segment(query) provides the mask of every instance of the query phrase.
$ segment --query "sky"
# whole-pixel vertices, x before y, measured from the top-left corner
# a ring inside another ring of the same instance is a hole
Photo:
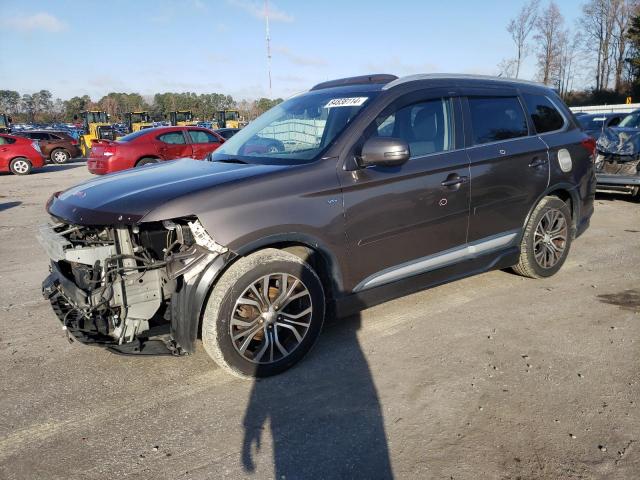
[[[61,99],[87,94],[95,101],[109,92],[136,92],[146,96],[161,92],[225,93],[239,99],[287,97],[325,80],[370,73],[391,73],[399,76],[430,72],[497,74],[500,60],[514,55],[514,46],[505,28],[509,19],[515,16],[523,2],[518,0],[425,0],[419,1],[337,0],[269,0],[272,61],[272,88],[270,96],[266,51],[264,0],[0,0],[2,41],[0,45],[0,88],[27,93],[47,89]],[[568,27],[573,26],[580,13],[581,0],[557,0]],[[535,74],[534,54],[526,59],[521,77],[532,79]]]

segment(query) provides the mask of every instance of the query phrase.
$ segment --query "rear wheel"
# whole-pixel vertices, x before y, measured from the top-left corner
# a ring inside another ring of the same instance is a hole
[[[30,161],[26,158],[22,157],[12,159],[9,166],[11,172],[16,175],[26,175],[31,173],[32,169],[32,165]]]
[[[214,287],[203,317],[202,336],[205,351],[223,368],[239,377],[262,377],[274,375],[285,371],[304,357],[312,347],[320,334],[325,312],[325,299],[322,285],[317,275],[309,265],[295,255],[275,249],[266,249],[240,259],[229,268]]]
[[[57,164],[63,164],[67,162],[70,158],[70,155],[66,150],[62,149],[56,149],[51,152],[50,157],[52,161],[53,162]]]
[[[572,240],[571,213],[567,203],[556,197],[545,197],[536,207],[530,217],[525,229],[521,244],[521,252],[519,262],[513,269],[518,274],[532,278],[540,278],[552,276],[561,268],[567,257]]]
[[[155,158],[147,157],[141,159],[136,163],[136,167],[140,167],[142,166],[154,164],[159,162],[159,160]]]

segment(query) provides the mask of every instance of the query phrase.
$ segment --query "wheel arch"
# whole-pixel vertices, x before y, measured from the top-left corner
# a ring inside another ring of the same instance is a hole
[[[337,260],[330,250],[315,238],[304,234],[295,234],[289,233],[269,236],[254,241],[217,258],[209,264],[193,283],[185,286],[172,298],[171,307],[171,329],[172,337],[185,352],[192,354],[195,350],[195,343],[201,332],[203,315],[209,298],[213,289],[220,278],[237,260],[251,254],[264,249],[273,248],[289,252],[308,262],[320,277],[327,299],[331,300],[342,291],[342,278]],[[329,307],[334,303],[329,301]]]
[[[134,166],[138,166],[138,165],[141,160],[149,158],[150,159],[154,159],[162,161],[163,159],[157,155],[156,154],[153,154],[149,155],[143,155],[136,159],[135,163],[134,161]]]
[[[571,212],[572,235],[575,236],[579,216],[580,200],[577,192],[575,186],[567,183],[561,183],[549,187],[538,197],[529,210],[523,223],[521,237],[533,212],[542,199],[549,196],[554,196],[568,204]]]

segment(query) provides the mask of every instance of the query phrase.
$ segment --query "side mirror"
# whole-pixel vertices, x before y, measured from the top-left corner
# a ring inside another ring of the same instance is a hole
[[[365,142],[362,148],[361,154],[358,162],[361,167],[376,166],[390,167],[402,165],[410,158],[410,149],[408,143],[402,139],[383,137],[372,137]]]

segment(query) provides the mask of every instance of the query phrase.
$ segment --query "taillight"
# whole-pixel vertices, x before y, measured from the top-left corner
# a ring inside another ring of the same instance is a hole
[[[581,141],[581,145],[589,152],[591,156],[595,158],[596,146],[596,142],[595,138],[591,137],[587,137]]]
[[[111,145],[107,146],[106,146],[103,151],[103,156],[108,157],[110,157],[114,155],[116,150],[115,146]]]
[[[71,142],[72,145],[77,146],[79,144],[78,140],[74,139],[72,139]]]

